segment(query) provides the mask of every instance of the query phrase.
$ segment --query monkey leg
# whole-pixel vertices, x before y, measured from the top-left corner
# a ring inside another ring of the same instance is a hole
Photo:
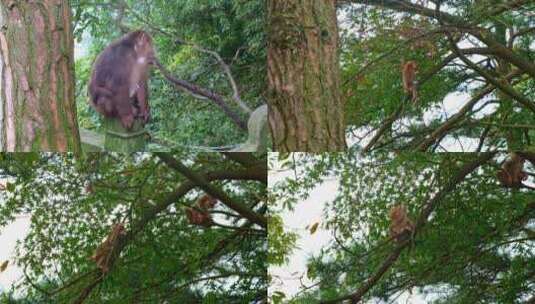
[[[137,104],[139,108],[139,116],[143,119],[144,123],[148,123],[150,119],[150,110],[148,102],[148,88],[146,82],[138,88],[136,95],[137,103]]]
[[[416,87],[413,85],[411,89],[412,93],[412,102],[416,104],[418,100],[418,93]]]
[[[115,106],[117,110],[117,116],[119,119],[123,127],[128,130],[131,130],[133,126],[136,116],[137,110],[136,110],[134,105],[131,103],[130,99],[125,96],[122,97],[124,98],[119,98],[120,102],[118,102]]]
[[[98,100],[98,104],[97,109],[101,109],[100,113],[107,117],[113,117],[115,114],[115,107],[112,99],[102,97]]]
[[[103,87],[94,87],[91,94],[91,102],[96,111],[105,116],[109,117],[113,116],[115,111],[113,97],[113,93],[109,90]]]
[[[132,129],[134,122],[135,118],[133,114],[128,115],[122,116],[121,115],[120,120],[122,125],[125,129],[130,130]]]

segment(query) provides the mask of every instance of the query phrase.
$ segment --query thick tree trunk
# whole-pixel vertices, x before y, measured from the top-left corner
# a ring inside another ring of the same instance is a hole
[[[80,144],[74,96],[74,43],[71,24],[70,8],[67,0],[44,0],[40,1],[0,1],[0,8],[0,119],[0,151],[80,151]]]
[[[298,151],[320,152],[325,151],[341,151],[346,149],[345,136],[344,105],[339,92],[340,78],[338,48],[338,31],[335,4],[336,0],[309,0],[305,1],[295,0],[268,0],[268,67],[269,103],[270,107],[269,120],[275,150],[283,152]]]

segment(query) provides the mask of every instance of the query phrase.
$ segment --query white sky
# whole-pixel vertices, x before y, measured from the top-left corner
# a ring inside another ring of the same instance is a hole
[[[0,228],[0,264],[7,260],[10,262],[6,270],[0,274],[0,290],[6,290],[10,288],[10,286],[23,276],[21,269],[16,266],[11,264],[12,258],[17,240],[23,241],[22,240],[28,232],[30,224],[30,219],[27,217],[18,217],[15,221],[5,227]],[[1,200],[0,204],[2,204]]]
[[[324,205],[335,198],[339,186],[338,178],[334,178],[317,185],[310,193],[309,198],[298,203],[293,212],[285,212],[282,216],[285,227],[285,230],[297,233],[299,238],[297,242],[298,248],[291,255],[289,259],[289,263],[280,267],[270,267],[269,272],[273,279],[273,283],[268,290],[270,295],[276,291],[281,291],[285,293],[288,299],[302,289],[301,282],[308,286],[314,283],[306,278],[306,262],[309,257],[314,255],[318,255],[322,247],[323,247],[333,240],[331,232],[318,228],[315,234],[311,235],[305,227],[320,221],[321,223]],[[407,293],[400,296],[396,301],[387,303],[400,303],[423,304],[427,303],[432,297],[424,298],[413,291],[412,297]],[[270,187],[276,183],[293,174],[293,172],[276,170],[279,168],[274,168],[275,170],[269,172],[269,183]],[[368,301],[367,304],[376,303],[384,303],[386,302]]]
[[[75,60],[76,60],[83,57],[88,55],[88,46],[90,42],[91,38],[89,34],[85,31],[82,35],[82,40],[83,41],[79,42],[75,40],[75,45],[74,54]]]

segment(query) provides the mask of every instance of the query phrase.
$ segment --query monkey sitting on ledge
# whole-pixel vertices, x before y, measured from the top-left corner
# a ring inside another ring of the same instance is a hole
[[[90,100],[90,105],[103,116],[111,118],[118,118],[124,128],[131,129],[136,118],[141,118],[145,124],[150,120],[150,113],[148,101],[148,82],[150,65],[154,64],[155,53],[150,35],[142,30],[129,33],[125,35],[105,48],[97,58],[93,66],[91,78],[88,89]]]

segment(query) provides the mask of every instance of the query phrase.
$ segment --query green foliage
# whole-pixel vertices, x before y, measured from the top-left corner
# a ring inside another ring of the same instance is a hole
[[[269,224],[268,239],[269,240],[268,263],[274,265],[281,265],[288,262],[287,257],[295,247],[295,243],[297,239],[297,234],[285,231],[284,230],[283,223],[282,219],[278,216],[271,216],[269,220]]]
[[[288,303],[317,303],[319,299],[330,299],[353,292],[379,268],[394,249],[394,243],[388,241],[390,224],[388,212],[392,205],[400,203],[407,205],[410,218],[416,222],[424,209],[433,203],[433,211],[409,247],[404,249],[400,257],[363,299],[391,301],[404,292],[415,291],[435,297],[437,303],[519,303],[533,292],[533,266],[535,262],[534,240],[530,223],[535,217],[535,193],[527,189],[516,191],[502,188],[495,178],[498,165],[493,160],[476,169],[450,191],[435,197],[466,165],[481,156],[474,154],[402,154],[396,157],[384,153],[365,157],[354,154],[322,154],[313,156],[296,157],[297,176],[292,175],[272,188],[271,196],[281,198],[289,196],[296,200],[308,198],[309,183],[316,184],[318,179],[336,176],[339,182],[335,198],[327,203],[322,221],[324,227],[336,235],[336,242],[329,243],[320,252],[309,258],[306,271],[307,275],[319,287],[303,290]],[[282,198],[273,204],[280,208],[286,202]],[[280,209],[275,214],[287,212],[288,208]],[[529,173],[534,167],[530,165],[525,168]],[[283,231],[277,230],[278,235],[284,235]]]
[[[343,96],[347,99],[346,118],[350,130],[360,134],[381,128],[396,113],[393,125],[385,133],[376,147],[386,151],[415,148],[427,137],[436,136],[433,132],[446,125],[447,120],[467,104],[467,99],[477,96],[488,81],[457,58],[451,57],[453,50],[446,32],[460,39],[457,47],[468,50],[466,57],[500,82],[511,70],[512,64],[489,54],[495,47],[481,42],[468,31],[464,24],[486,29],[494,40],[527,62],[533,62],[535,55],[532,46],[535,40],[535,35],[523,34],[516,38],[513,46],[507,46],[511,28],[516,33],[525,33],[534,27],[534,19],[521,12],[535,9],[534,4],[528,1],[497,13],[493,12],[501,1],[488,0],[477,1],[454,0],[440,2],[440,10],[459,19],[459,23],[439,20],[432,15],[406,9],[402,6],[382,5],[379,1],[361,4],[340,4],[342,88]],[[498,90],[488,94],[464,113],[443,132],[436,141],[463,139],[467,142],[479,140],[485,136],[487,146],[513,150],[529,146],[534,134],[530,127],[535,123],[533,111]],[[418,65],[417,77],[419,98],[416,105],[409,101],[403,89],[401,72],[403,64],[410,60],[416,61]],[[526,77],[523,81],[510,84],[516,91],[529,99],[535,92],[531,77]],[[449,151],[464,149],[471,151],[477,146],[453,148],[443,144],[426,149],[440,148]],[[430,1],[412,1],[418,5],[422,5]],[[435,9],[434,5],[427,5],[429,10]]]
[[[189,224],[184,213],[186,207],[193,206],[202,192],[196,189],[183,193],[177,190],[191,182],[185,177],[163,163],[156,155],[144,154],[125,155],[117,154],[90,154],[77,158],[68,154],[3,154],[0,160],[0,172],[12,185],[0,194],[0,227],[6,227],[18,214],[31,215],[31,225],[27,235],[16,248],[15,261],[27,274],[15,290],[17,296],[32,299],[31,303],[72,303],[92,281],[92,275],[96,274],[95,264],[89,258],[108,233],[113,223],[124,222],[127,230],[135,232],[111,270],[86,302],[93,303],[128,303],[139,301],[158,303],[169,301],[184,303],[247,303],[262,296],[266,291],[266,271],[267,249],[265,232],[247,224],[241,216],[220,203],[214,211],[215,220],[226,227],[216,226],[206,229]],[[266,190],[262,183],[246,180],[226,178],[210,184],[223,190],[233,200],[238,199],[254,212],[263,213]],[[176,153],[172,156],[187,164],[193,170],[209,174],[243,172],[239,165],[217,154],[192,154]],[[47,297],[43,290],[52,295]]]

